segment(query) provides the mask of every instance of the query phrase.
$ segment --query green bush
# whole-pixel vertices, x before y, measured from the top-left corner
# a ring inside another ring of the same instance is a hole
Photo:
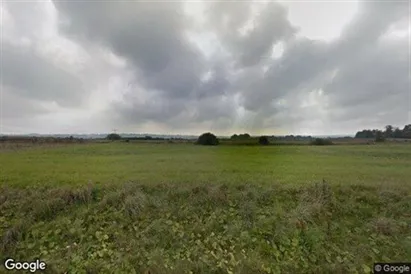
[[[268,145],[269,143],[269,141],[267,137],[266,136],[262,136],[260,137],[259,138],[258,143],[261,145]]]
[[[327,139],[317,138],[311,142],[311,145],[323,146],[324,145],[331,145],[333,144],[331,140]]]
[[[112,141],[116,140],[120,140],[121,138],[121,136],[120,135],[115,133],[110,133],[112,134],[108,134],[106,138],[107,139]]]
[[[245,134],[238,134],[240,135],[235,134],[230,137],[230,139],[235,140],[246,140],[251,138],[251,136],[247,133],[243,133]]]
[[[218,145],[219,143],[219,141],[217,137],[213,134],[209,132],[207,133],[203,133],[198,139],[196,143],[202,145]]]

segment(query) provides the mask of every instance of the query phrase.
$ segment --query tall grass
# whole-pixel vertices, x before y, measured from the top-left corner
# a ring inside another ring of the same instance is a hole
[[[103,273],[115,271],[134,273],[190,273],[279,273],[351,273],[355,271],[366,273],[375,261],[403,261],[411,256],[410,214],[411,206],[409,189],[331,185],[324,181],[303,186],[232,184],[169,184],[149,185],[132,182],[115,186],[103,186],[89,185],[81,189],[55,188],[44,191],[25,189],[8,189],[6,194],[9,198],[1,203],[0,210],[9,216],[2,225],[1,253],[11,257],[26,258],[42,257],[57,272],[77,273],[86,270],[90,273]]]

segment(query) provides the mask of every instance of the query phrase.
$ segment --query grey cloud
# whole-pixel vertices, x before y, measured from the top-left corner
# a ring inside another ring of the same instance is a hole
[[[279,110],[272,106],[272,102],[284,98],[294,100],[300,96],[305,96],[300,92],[322,87],[325,91],[325,95],[330,101],[327,111],[335,119],[334,110],[343,107],[351,110],[340,113],[340,120],[347,115],[367,109],[367,115],[370,116],[379,111],[379,102],[390,96],[396,98],[397,103],[407,97],[408,88],[408,76],[406,43],[405,39],[394,45],[383,44],[379,39],[389,27],[393,23],[408,15],[404,4],[374,3],[365,2],[362,6],[362,10],[353,21],[345,30],[340,38],[330,43],[298,39],[288,43],[283,56],[279,59],[271,63],[269,69],[264,76],[256,74],[255,70],[245,71],[243,83],[246,83],[243,93],[245,107],[263,117],[277,114]],[[286,120],[296,124],[296,120],[292,121],[291,114],[303,112],[300,106],[295,104],[284,110],[287,114]],[[404,117],[409,107],[404,103],[390,105],[384,108],[394,107],[400,108]],[[331,72],[338,68],[338,75],[330,85]],[[306,118],[300,115],[302,121]],[[365,108],[365,104],[371,106]]]
[[[343,46],[346,46],[351,49],[348,44],[357,45],[361,44],[366,47],[368,42],[369,43],[374,41],[379,38],[388,27],[394,22],[398,21],[402,18],[409,16],[408,11],[408,2],[388,1],[383,2],[379,1],[360,1],[360,9],[356,16],[344,30],[339,41]]]
[[[308,39],[296,39],[293,43],[289,44],[282,58],[274,61],[270,64],[269,68],[264,75],[262,72],[256,73],[255,69],[244,73],[246,87],[243,93],[244,99],[244,105],[247,109],[252,111],[261,110],[266,111],[269,106],[274,100],[279,99],[287,94],[298,92],[300,88],[306,88],[318,77],[322,74],[324,70],[332,68],[331,64],[328,61],[328,48],[324,43],[312,41]]]
[[[382,42],[374,46],[374,48],[370,49],[359,58],[352,60],[346,65],[341,67],[335,78],[330,84],[325,87],[325,91],[328,92],[336,104],[355,107],[365,104],[372,104],[377,101],[393,96],[405,98],[407,94],[409,81],[408,76],[409,71],[407,58],[408,53],[408,49],[406,41],[394,41],[392,42]]]
[[[69,18],[69,24],[62,28],[66,33],[79,39],[89,39],[109,47],[117,54],[127,58],[131,61],[140,77],[140,83],[149,89],[155,89],[163,91],[163,96],[172,97],[187,96],[200,81],[199,77],[205,70],[200,52],[188,41],[185,31],[187,29],[186,22],[181,3],[175,2],[148,3],[147,1],[121,2],[72,2],[55,0],[54,2],[61,14]]]
[[[240,59],[245,67],[246,66],[254,65],[262,61],[260,60],[270,58],[272,48],[274,44],[283,39],[287,40],[294,34],[295,30],[290,24],[287,19],[286,10],[276,3],[269,3],[255,20],[256,20],[256,26],[249,34],[242,38],[239,38],[237,43],[239,44]]]
[[[3,121],[8,121],[8,119],[27,119],[34,116],[32,115],[43,114],[48,113],[48,110],[38,104],[38,103],[42,101],[35,100],[20,96],[17,93],[13,92],[13,89],[3,87],[1,97],[2,101],[1,108],[1,112]]]
[[[254,2],[233,2],[225,1],[209,3],[205,16],[209,19],[204,26],[194,29],[184,14],[182,2],[162,2],[150,3],[146,1],[122,2],[64,1],[54,0],[54,4],[64,22],[59,27],[62,34],[86,48],[102,48],[126,59],[134,76],[120,77],[123,71],[129,73],[128,69],[99,69],[91,72],[89,63],[83,71],[87,75],[72,75],[32,49],[24,49],[4,44],[3,81],[8,90],[8,100],[14,104],[16,98],[25,98],[23,105],[36,100],[55,101],[62,105],[75,106],[86,97],[90,89],[105,85],[109,76],[115,74],[119,82],[132,79],[131,88],[123,88],[126,83],[116,83],[115,87],[119,87],[120,100],[111,103],[101,116],[107,118],[107,123],[128,126],[154,122],[173,129],[194,127],[200,125],[220,130],[239,124],[246,128],[257,132],[263,128],[275,128],[283,126],[288,129],[305,128],[312,126],[330,126],[332,122],[344,124],[344,128],[350,128],[346,121],[360,124],[358,117],[373,124],[386,123],[394,119],[402,120],[409,108],[404,97],[408,98],[408,42],[406,38],[389,41],[381,38],[391,25],[408,17],[408,3],[380,2],[361,2],[359,11],[337,40],[326,42],[296,37],[297,29],[287,20],[287,10],[280,4],[275,2],[266,4],[256,16],[251,12]],[[187,31],[213,32],[226,52],[206,58],[202,53],[187,37]],[[23,6],[14,6],[11,10],[15,16],[20,37],[30,29],[25,20]],[[325,93],[318,95],[323,104],[303,105],[313,89],[322,89]],[[278,59],[270,58],[272,46],[279,41],[284,42],[284,54]],[[237,32],[249,20],[254,20],[254,27],[244,37]],[[245,108],[245,115],[237,122],[238,108]],[[201,78],[209,71],[212,75],[206,80]],[[99,68],[105,62],[95,62]],[[333,70],[339,71],[332,79]],[[35,113],[43,110],[32,108]]]
[[[292,27],[287,19],[287,10],[282,6],[275,2],[270,2],[265,5],[260,12],[255,15],[250,12],[252,7],[252,2],[243,2],[239,3],[226,1],[228,2],[219,2],[210,5],[209,10],[210,18],[209,22],[213,30],[215,31],[237,61],[238,65],[247,67],[259,64],[262,60],[270,58],[272,48],[275,43],[281,40],[289,40],[297,30]],[[239,31],[251,19],[253,26],[243,37]]]
[[[194,107],[196,111],[198,116],[196,120],[200,122],[205,121],[212,121],[215,117],[222,118],[227,118],[227,119],[231,118],[235,115],[236,107],[231,97],[221,97],[219,98],[208,98],[201,101],[197,101]]]
[[[230,69],[226,64],[217,63],[213,65],[209,65],[210,69],[209,74],[210,72],[210,78],[203,81],[197,86],[194,94],[194,98],[200,99],[208,97],[222,96],[227,94],[232,90],[230,90],[232,83],[232,78],[229,74]]]
[[[81,81],[75,76],[64,70],[41,56],[34,50],[30,47],[24,47],[12,45],[3,40],[2,65],[2,80],[4,86],[12,87],[14,92],[18,93],[19,95],[40,100],[54,101],[63,106],[72,106],[77,105],[82,101],[84,93]]]
[[[41,0],[34,0],[29,3],[25,2],[19,2],[5,1],[3,4],[3,8],[12,15],[13,33],[14,37],[26,37],[35,38],[37,33],[43,29],[44,23],[42,19],[44,16],[44,8],[42,5]]]
[[[231,102],[225,102],[221,101],[224,97],[229,95],[230,81],[226,68],[219,65],[211,66],[211,76],[207,80],[202,82],[194,87],[191,96],[181,97],[176,96],[172,97],[168,96],[163,96],[163,92],[152,90],[143,92],[135,86],[131,91],[125,94],[123,98],[124,101],[112,104],[108,112],[115,113],[114,124],[136,124],[154,121],[171,126],[179,127],[193,123],[198,123],[210,121],[223,117],[229,118],[235,111]]]
[[[152,99],[141,102],[133,99],[128,100],[129,104],[118,103],[114,104],[108,112],[113,113],[114,110],[113,124],[133,124],[146,123],[151,121],[155,121],[170,126],[180,127],[192,123],[199,123],[213,121],[221,118],[230,119],[235,115],[236,107],[233,101],[228,97],[219,96],[217,97],[207,97],[200,100],[185,98],[183,99],[179,98],[171,99],[153,95]]]
[[[409,110],[406,94],[403,96],[389,96],[377,99],[376,101],[373,97],[372,103],[367,104],[365,103],[359,106],[333,105],[333,110],[329,115],[329,120],[332,121],[340,127],[352,125],[350,126],[356,125],[358,130],[366,128],[381,128],[386,125],[390,124],[399,126],[400,125],[404,125],[408,123],[407,110]]]
[[[111,105],[110,109],[107,110],[107,116],[113,116],[113,123],[118,124],[136,124],[154,121],[162,123],[165,122],[173,117],[177,116],[186,110],[187,100],[179,98],[173,99],[169,99],[157,94],[150,94],[146,99],[140,100],[136,97],[140,96],[133,93],[127,93],[124,98],[127,103],[121,102],[116,102]]]
[[[117,113],[118,119],[136,123],[153,120],[158,121],[167,121],[186,112],[188,105],[199,107],[191,118],[196,121],[202,119],[207,103],[215,106],[209,98],[216,100],[225,95],[230,83],[227,65],[217,61],[206,61],[199,51],[187,39],[185,32],[188,28],[179,3],[149,3],[145,2],[97,3],[88,2],[74,3],[55,1],[56,6],[61,13],[70,18],[70,22],[63,30],[70,36],[80,40],[86,37],[111,48],[115,52],[131,61],[135,69],[137,85],[149,91],[149,94],[140,94],[132,89],[124,98],[125,103],[117,103],[112,105],[111,109]],[[212,76],[204,82],[200,79],[207,71],[211,71]],[[214,108],[210,112],[214,115],[211,120],[222,113]],[[145,96],[151,99],[142,99],[138,96]],[[216,104],[224,110],[226,106]]]
[[[364,120],[375,124],[374,120],[378,119],[381,125],[395,123],[396,119],[406,124],[406,116],[410,109],[407,99],[409,95],[408,40],[404,39],[380,40],[391,25],[408,18],[407,4],[399,2],[365,2],[361,13],[347,28],[337,43],[335,52],[337,56],[335,59],[338,66],[338,73],[331,83],[324,86],[324,90],[330,100],[330,107],[339,115],[329,114],[334,120],[339,121],[354,119],[360,117]]]
[[[242,27],[249,18],[251,14],[251,2],[249,1],[231,2],[233,1],[218,1],[212,2],[210,1],[207,6],[206,13],[209,22],[213,24],[215,27],[227,33]]]

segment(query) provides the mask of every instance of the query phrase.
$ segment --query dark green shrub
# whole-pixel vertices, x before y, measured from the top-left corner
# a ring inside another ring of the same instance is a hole
[[[323,146],[324,145],[331,145],[333,144],[331,140],[327,139],[317,138],[311,142],[311,145]]]
[[[217,145],[219,144],[219,140],[218,139],[215,135],[209,132],[207,133],[205,133],[200,136],[197,141],[196,144],[205,145]]]
[[[260,137],[259,138],[258,143],[261,145],[268,145],[269,143],[269,141],[267,137],[266,136],[262,136]]]
[[[116,140],[120,140],[121,138],[121,136],[120,135],[115,133],[110,133],[112,134],[108,134],[106,138],[107,139],[112,141]]]
[[[235,140],[246,140],[251,138],[251,136],[247,133],[243,133],[245,134],[238,134],[240,135],[235,134],[230,137],[230,139]]]

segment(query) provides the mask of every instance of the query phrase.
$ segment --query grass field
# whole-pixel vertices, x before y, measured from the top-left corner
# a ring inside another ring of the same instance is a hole
[[[40,258],[48,263],[48,270],[52,273],[147,273],[242,273],[369,273],[373,263],[379,261],[408,261],[411,257],[411,144],[394,144],[346,146],[226,146],[206,147],[189,144],[146,144],[114,142],[71,145],[56,147],[40,147],[0,150],[0,254],[23,260]]]

